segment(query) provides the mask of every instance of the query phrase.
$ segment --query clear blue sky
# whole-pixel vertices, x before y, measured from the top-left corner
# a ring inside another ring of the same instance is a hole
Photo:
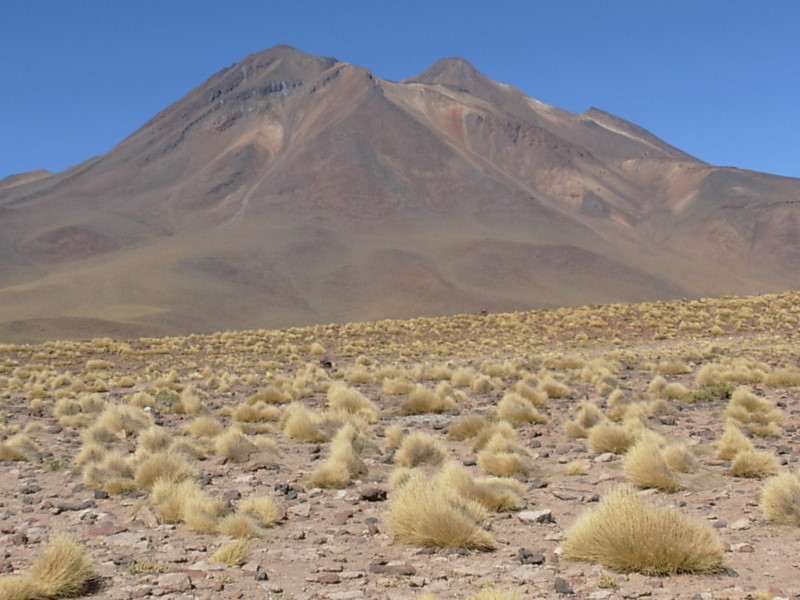
[[[578,113],[593,105],[642,126],[670,143],[710,163],[800,177],[800,2],[793,0],[763,2],[734,0],[545,0],[467,0],[455,3],[436,0],[281,0],[3,0],[0,21],[0,176],[41,168],[58,171],[105,152],[158,112],[218,71],[250,54],[281,43],[369,68],[379,77],[396,80],[418,73],[443,56],[463,56],[490,78],[513,85],[544,102]]]

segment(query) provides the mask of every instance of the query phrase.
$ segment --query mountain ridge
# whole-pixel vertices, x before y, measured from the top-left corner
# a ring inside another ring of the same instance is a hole
[[[366,68],[276,45],[221,70],[157,114],[106,153],[60,173],[0,181],[0,335],[13,339],[44,339],[50,331],[85,336],[110,331],[139,335],[292,325],[608,302],[780,291],[800,287],[800,180],[708,165],[634,124],[593,107],[577,115],[543,103],[508,85],[494,82],[461,58],[443,58],[415,76],[396,82],[381,79]]]

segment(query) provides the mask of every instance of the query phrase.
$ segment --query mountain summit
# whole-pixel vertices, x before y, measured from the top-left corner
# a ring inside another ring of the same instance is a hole
[[[593,108],[577,115],[543,103],[510,86],[492,81],[461,58],[444,58],[418,75],[399,82],[386,81],[357,66],[278,45],[224,69],[155,116],[110,151],[59,174],[37,172],[0,181],[0,339],[151,335],[542,307],[777,291],[800,287],[800,180],[707,165],[626,120]]]

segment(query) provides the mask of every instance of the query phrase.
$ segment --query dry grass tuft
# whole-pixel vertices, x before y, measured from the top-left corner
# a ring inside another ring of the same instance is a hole
[[[735,424],[731,423],[727,423],[724,428],[723,434],[720,439],[715,443],[717,450],[716,458],[724,460],[731,460],[739,453],[745,451],[750,451],[754,449],[752,442],[747,438]]]
[[[410,392],[406,399],[402,403],[398,410],[398,414],[402,416],[435,413],[439,413],[452,410],[456,407],[455,401],[451,398],[420,385]]]
[[[584,438],[588,437],[589,430],[603,421],[604,417],[599,408],[593,403],[586,401],[582,401],[573,420],[567,421],[563,425],[565,434],[569,437],[576,438]]]
[[[337,382],[330,386],[327,395],[330,408],[334,410],[341,410],[351,414],[357,414],[361,416],[369,423],[374,423],[377,419],[379,414],[379,410],[376,404],[361,394],[358,390],[349,387],[341,383]]]
[[[437,479],[437,484],[447,489],[454,490],[459,496],[476,501],[489,510],[497,512],[519,510],[525,506],[525,502],[523,498],[525,491],[524,486],[517,480],[510,478],[474,478],[465,467],[449,462],[443,468]]]
[[[783,421],[782,413],[773,407],[772,403],[768,400],[757,396],[746,386],[741,386],[734,391],[728,404],[722,415],[724,420],[732,421],[749,430],[752,434],[762,437],[778,437],[782,432],[780,426]]]
[[[766,480],[759,496],[759,505],[767,521],[778,524],[800,526],[800,476],[795,473],[781,473]]]
[[[334,437],[331,446],[331,454],[327,461],[318,467],[309,478],[309,483],[314,486],[324,488],[341,488],[346,486],[358,476],[366,474],[367,469],[359,454],[359,450],[362,445],[359,434],[353,425],[348,423],[341,427]]]
[[[667,466],[670,470],[682,473],[696,473],[700,468],[700,463],[687,446],[682,444],[674,444],[663,448],[662,455]]]
[[[616,424],[606,419],[604,419],[591,428],[588,433],[588,443],[592,452],[598,454],[607,452],[611,452],[615,454],[621,454],[627,451],[635,441],[636,437],[628,426]]]
[[[36,600],[56,598],[64,598],[80,596],[88,590],[95,580],[92,560],[89,556],[87,548],[68,534],[60,533],[52,537],[34,563],[28,574],[0,577],[0,597],[4,600]]]
[[[515,392],[508,392],[499,403],[497,413],[499,417],[512,423],[524,422],[541,424],[547,422],[547,417],[541,414],[533,404],[527,399],[521,395]]]
[[[230,566],[240,566],[246,563],[249,552],[249,541],[245,539],[238,539],[221,546],[212,556],[212,560],[226,564]]]
[[[261,537],[264,533],[256,521],[249,515],[237,512],[238,513],[229,514],[223,517],[219,522],[217,531],[224,535],[239,539],[252,539]]]
[[[751,449],[749,450],[744,450],[736,454],[732,460],[729,471],[731,475],[738,477],[752,478],[761,479],[775,474],[778,470],[778,462],[775,456],[767,451]]]
[[[645,504],[633,487],[622,485],[603,498],[598,507],[582,515],[565,533],[566,538],[562,546],[564,558],[591,561],[621,572],[637,572],[647,575],[672,575],[682,573],[708,573],[717,571],[722,567],[723,547],[709,524],[688,518],[672,507]]]
[[[389,528],[397,541],[420,546],[451,547],[462,547],[483,550],[493,549],[495,545],[493,538],[481,525],[486,516],[486,511],[479,503],[457,497],[453,491],[434,485],[419,473],[412,473],[406,482],[392,492],[385,516]]]
[[[447,438],[454,441],[462,441],[476,437],[483,429],[487,427],[490,423],[485,416],[476,414],[469,414],[460,418],[449,426],[447,430]]]
[[[516,434],[512,429],[511,434],[501,432],[495,433],[477,455],[477,462],[482,471],[488,475],[504,477],[515,475],[529,475],[534,469],[534,464],[526,449],[517,442]]]
[[[568,476],[578,476],[585,475],[587,471],[586,462],[580,459],[576,459],[567,464],[564,468],[563,473]]]
[[[441,442],[426,432],[414,431],[405,436],[394,456],[394,460],[395,464],[406,467],[412,468],[424,465],[440,465],[447,459],[447,450]]]
[[[652,435],[644,435],[628,451],[624,460],[623,467],[626,477],[635,485],[640,488],[653,488],[668,492],[674,492],[680,490],[681,486],[667,465],[661,453],[657,440]]]
[[[281,424],[284,434],[291,439],[296,439],[310,443],[327,441],[327,436],[322,427],[322,419],[319,414],[306,408],[300,404],[290,404],[284,412],[281,418]]]
[[[232,426],[225,432],[217,436],[214,440],[214,446],[216,454],[232,462],[241,463],[249,460],[250,456],[259,451],[258,447],[249,437],[236,427]]]
[[[237,508],[237,512],[249,516],[254,519],[259,526],[264,527],[270,527],[275,524],[279,516],[279,512],[278,507],[274,499],[268,496],[258,495],[260,496],[250,496],[242,499]]]
[[[150,491],[157,480],[164,479],[177,482],[186,479],[196,477],[196,472],[180,453],[168,451],[151,454],[142,460],[137,466],[134,473],[134,480],[138,487]]]

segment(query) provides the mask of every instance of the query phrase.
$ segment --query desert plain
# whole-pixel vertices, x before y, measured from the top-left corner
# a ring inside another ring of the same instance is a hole
[[[85,550],[92,576],[77,594],[87,598],[263,598],[301,600],[456,598],[699,599],[800,597],[800,542],[797,525],[776,523],[763,510],[762,491],[772,475],[797,471],[800,371],[798,336],[800,292],[763,296],[609,305],[498,314],[477,314],[129,340],[52,341],[34,345],[0,344],[0,599],[23,599],[11,584],[33,569],[51,537],[64,532]],[[711,531],[719,543],[719,564],[705,571],[661,574],[572,558],[564,550],[573,524],[617,488],[630,484],[648,507],[668,506]],[[398,500],[413,483],[425,494],[450,486],[438,499],[472,522],[468,536],[436,537],[434,531],[408,532],[404,527],[427,510],[423,502],[398,516]],[[727,429],[742,433],[737,441],[761,459],[743,468],[721,438]],[[642,439],[659,458],[641,472],[631,467],[629,452]],[[759,406],[762,417],[750,421],[732,404],[735,397]],[[468,491],[492,485],[479,508]],[[464,487],[442,477],[445,470],[460,474]],[[491,448],[512,458],[505,462],[487,454]],[[608,435],[591,434],[596,427],[607,427]]]

